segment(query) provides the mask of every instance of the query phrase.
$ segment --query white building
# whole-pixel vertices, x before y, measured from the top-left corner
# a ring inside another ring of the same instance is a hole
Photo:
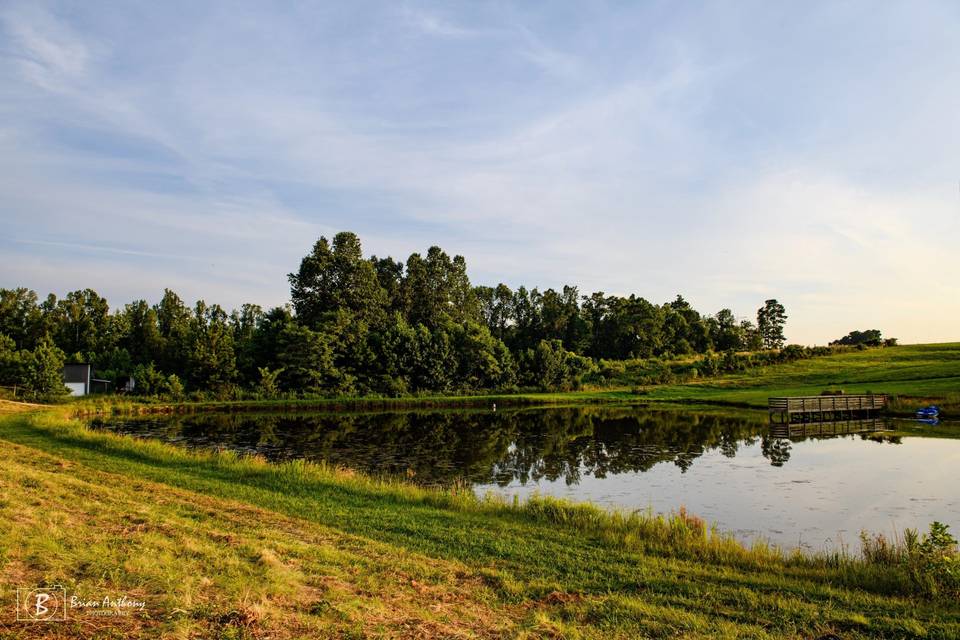
[[[92,368],[90,364],[70,364],[63,367],[63,380],[65,385],[70,391],[70,395],[75,396],[83,396],[90,393],[90,387],[92,379]]]

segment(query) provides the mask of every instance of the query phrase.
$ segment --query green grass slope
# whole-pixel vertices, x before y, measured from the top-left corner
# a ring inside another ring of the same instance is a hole
[[[705,529],[695,518],[607,514],[597,509],[540,499],[519,506],[475,499],[470,492],[428,490],[299,462],[276,464],[224,454],[191,452],[170,445],[88,430],[82,425],[44,412],[0,415],[0,523],[0,637],[435,638],[812,638],[831,631],[845,638],[960,638],[960,609],[955,602],[924,598],[901,568],[836,557],[787,556],[762,547],[751,550]],[[14,622],[11,598],[16,586],[61,583],[74,593],[126,593],[148,602],[148,615],[32,625]]]
[[[642,395],[649,400],[719,402],[766,407],[768,396],[817,395],[828,389],[841,389],[846,393],[885,393],[895,397],[892,408],[905,411],[929,401],[937,401],[954,414],[960,407],[960,342],[870,349],[808,359],[786,364],[766,367],[692,383],[651,387]]]

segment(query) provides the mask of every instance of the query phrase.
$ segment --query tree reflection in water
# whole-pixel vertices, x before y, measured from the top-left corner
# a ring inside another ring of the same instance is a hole
[[[770,436],[764,416],[753,413],[705,413],[623,406],[587,406],[486,411],[464,410],[290,414],[204,414],[144,419],[114,419],[94,421],[93,426],[140,436],[154,437],[195,447],[218,447],[262,455],[270,459],[307,458],[359,470],[376,475],[401,475],[423,484],[448,484],[459,481],[505,486],[514,481],[564,480],[568,484],[578,484],[584,475],[597,477],[649,470],[657,464],[674,464],[685,473],[705,452],[716,450],[733,459],[739,448],[760,443],[761,451],[773,466],[783,466],[790,458],[791,440]]]

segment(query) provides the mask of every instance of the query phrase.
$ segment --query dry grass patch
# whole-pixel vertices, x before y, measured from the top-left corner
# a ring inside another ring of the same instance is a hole
[[[431,559],[244,504],[97,471],[6,442],[0,452],[0,553],[0,588],[5,595],[0,612],[0,636],[14,638],[53,637],[288,638],[303,637],[466,638],[510,637],[515,623],[508,611],[489,606],[493,598],[482,581],[459,564]],[[146,612],[123,617],[98,618],[76,615],[69,623],[16,623],[11,596],[18,586],[64,584],[69,593],[95,597],[121,594],[147,602]]]

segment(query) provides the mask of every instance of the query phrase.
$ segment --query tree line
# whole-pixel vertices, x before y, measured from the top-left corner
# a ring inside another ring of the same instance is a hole
[[[880,330],[873,329],[867,330],[856,330],[852,331],[845,336],[839,339],[830,342],[830,345],[843,346],[873,347],[882,346],[896,346],[899,341],[895,338],[888,338],[884,339]]]
[[[282,394],[388,394],[537,388],[550,390],[574,388],[603,361],[658,358],[783,347],[786,312],[776,300],[767,300],[758,312],[757,323],[737,319],[728,308],[710,316],[699,313],[682,297],[659,305],[633,295],[581,294],[575,286],[544,290],[470,285],[465,259],[434,247],[403,262],[390,258],[364,257],[358,236],[342,231],[330,240],[321,237],[290,276],[291,304],[266,310],[252,303],[231,311],[200,299],[191,307],[168,288],[157,305],[140,299],[111,311],[107,301],[92,289],[70,292],[62,300],[51,294],[41,301],[29,288],[0,289],[0,385],[18,385],[37,396],[60,390],[56,381],[63,362],[90,362],[103,379],[134,378],[137,393],[178,396],[188,392],[208,392],[221,397],[233,397],[250,390],[265,398]]]

